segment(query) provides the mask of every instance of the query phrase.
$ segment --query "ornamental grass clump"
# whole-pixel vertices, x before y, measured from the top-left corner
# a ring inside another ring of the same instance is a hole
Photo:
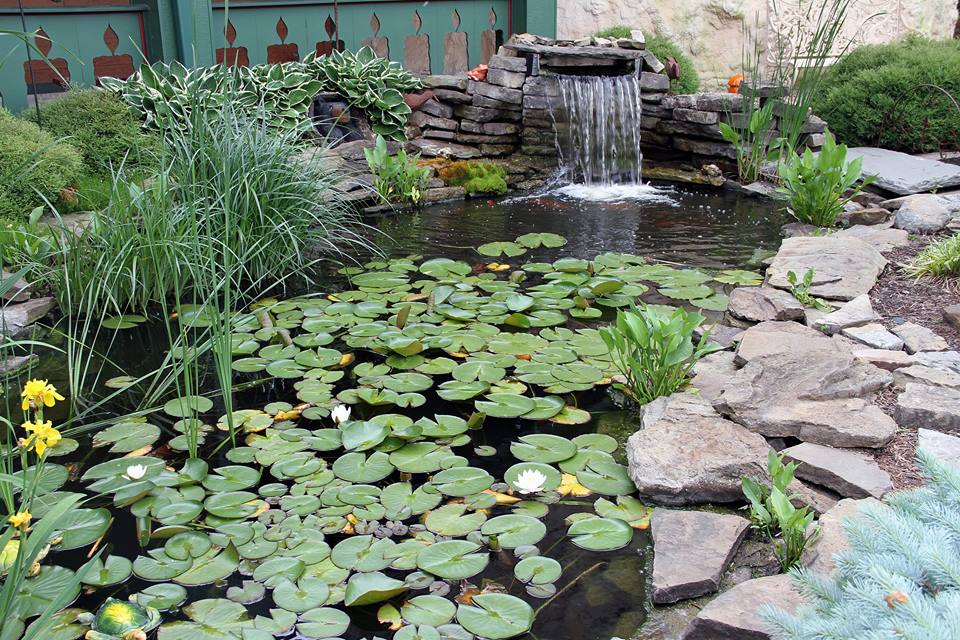
[[[904,269],[906,273],[917,278],[925,277],[942,278],[955,278],[960,277],[960,232],[951,236],[941,239],[927,246],[916,256],[905,265]]]
[[[921,488],[888,494],[882,503],[869,503],[862,506],[857,517],[847,519],[843,524],[849,547],[835,556],[836,570],[829,576],[816,573],[807,568],[795,568],[791,573],[806,602],[793,615],[768,604],[760,612],[776,640],[815,640],[838,638],[881,640],[954,640],[960,637],[960,472],[923,450],[917,452],[918,464],[927,485]]]
[[[723,348],[715,343],[708,343],[708,331],[703,332],[699,340],[694,343],[694,333],[705,320],[701,314],[682,309],[652,305],[641,305],[628,311],[618,310],[616,324],[600,329],[600,334],[610,353],[616,367],[627,380],[622,386],[637,402],[644,404],[657,398],[670,395],[686,384],[690,370],[703,356]]]
[[[801,222],[821,227],[832,227],[848,202],[862,192],[862,187],[873,182],[873,176],[862,179],[862,157],[847,162],[847,146],[837,144],[832,134],[827,130],[821,150],[815,155],[808,147],[801,155],[789,148],[785,159],[780,162],[778,172],[783,185],[777,190],[788,198],[787,211]]]

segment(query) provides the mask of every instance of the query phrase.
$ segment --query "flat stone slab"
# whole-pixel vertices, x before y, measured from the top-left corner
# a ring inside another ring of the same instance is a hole
[[[819,518],[820,536],[813,544],[805,550],[802,559],[802,563],[817,573],[828,575],[835,569],[835,555],[847,549],[849,545],[843,524],[846,520],[859,517],[863,506],[867,504],[882,504],[877,500],[871,497],[860,499],[843,499]]]
[[[845,497],[856,498],[874,497],[879,498],[894,488],[888,473],[881,469],[873,458],[861,452],[841,449],[805,442],[783,450],[785,457],[799,463],[795,473],[797,477],[833,490]]]
[[[759,616],[759,609],[767,603],[792,613],[805,602],[799,592],[794,588],[791,575],[781,574],[772,576],[751,579],[737,585],[720,595],[705,606],[684,633],[681,640],[770,640],[767,623]]]
[[[868,294],[863,294],[847,302],[837,310],[826,314],[815,321],[814,327],[830,335],[839,333],[848,328],[869,324],[879,320],[880,316],[874,310]]]
[[[960,352],[952,351],[943,351],[937,352],[933,351],[927,352],[919,352],[913,356],[914,360],[917,364],[945,369],[960,373]]]
[[[885,252],[897,247],[906,246],[909,242],[909,233],[901,229],[887,228],[883,226],[872,226],[856,225],[835,233],[835,236],[843,238],[853,238],[861,240],[874,247],[877,251]]]
[[[905,322],[890,329],[904,341],[904,346],[907,352],[911,354],[927,351],[945,351],[950,348],[946,340],[931,330],[918,324],[911,322]]]
[[[23,302],[29,299],[31,294],[31,286],[22,278],[18,278],[11,288],[0,295],[0,300],[15,302]],[[5,270],[0,270],[0,285],[5,285],[14,276]]]
[[[852,326],[842,329],[841,334],[844,336],[873,349],[881,349],[886,350],[899,351],[903,349],[904,343],[901,338],[888,330],[883,325],[873,322],[858,326]]]
[[[652,584],[652,601],[656,604],[664,604],[697,597],[718,590],[721,577],[750,526],[750,522],[739,516],[698,511],[682,511],[657,508],[651,518],[651,530],[654,547],[654,560]]]
[[[901,426],[921,428],[949,432],[960,432],[960,390],[944,387],[913,383],[907,383],[904,392],[898,396],[896,403],[896,419]]]
[[[23,302],[0,307],[0,335],[5,334],[14,337],[22,336],[29,326],[46,316],[54,306],[55,302],[51,296],[42,298],[34,298]]]
[[[800,350],[753,359],[731,377],[713,403],[719,413],[757,433],[770,437],[794,437],[804,441],[839,447],[880,447],[887,443],[896,431],[896,423],[872,402],[872,394],[890,385],[893,381],[890,373],[857,359],[850,353],[806,352]]]
[[[793,271],[800,280],[808,270],[813,270],[814,274],[810,292],[814,296],[837,300],[850,300],[870,291],[888,261],[871,245],[859,239],[833,235],[786,238],[767,270],[768,283],[774,287],[789,290],[788,272]]]
[[[790,321],[785,322],[771,321],[758,324],[743,331],[736,353],[737,363],[742,364],[757,358],[778,354],[803,352],[810,355],[814,352],[845,353],[850,351],[849,340],[827,337],[821,332],[799,323]]]
[[[718,415],[707,400],[694,393],[677,393],[667,397],[658,399],[643,406],[639,430],[628,439],[626,449],[630,476],[637,487],[641,498],[657,504],[676,506],[695,504],[739,502],[743,500],[741,481],[742,476],[768,478],[766,465],[769,446],[763,437]]]
[[[480,157],[482,154],[479,149],[469,146],[436,139],[418,138],[408,142],[407,145],[412,151],[419,153],[427,157],[439,157],[459,159],[468,159]]]
[[[736,372],[738,368],[735,362],[735,354],[729,351],[720,351],[709,354],[698,362],[692,370],[693,376],[690,385],[699,390],[700,394],[705,398],[712,401],[719,397],[723,387]]]
[[[897,386],[905,388],[907,384],[912,383],[943,387],[960,390],[960,373],[948,369],[916,364],[898,369],[894,372],[894,381]]]
[[[902,367],[908,367],[915,363],[912,356],[902,351],[896,351],[884,349],[863,348],[861,349],[854,349],[852,353],[854,357],[865,362],[868,362],[882,369],[889,371],[894,371]]]
[[[933,430],[925,429],[918,429],[918,448],[923,449],[955,468],[960,469],[960,438]]]
[[[737,287],[729,295],[728,311],[734,317],[751,322],[802,320],[804,316],[804,306],[788,292],[770,287]]]
[[[884,149],[864,147],[856,147],[848,150],[848,162],[858,157],[863,158],[863,174],[875,176],[875,185],[899,195],[908,195],[940,190],[950,187],[960,185],[960,166],[933,160],[920,158],[904,153]]]

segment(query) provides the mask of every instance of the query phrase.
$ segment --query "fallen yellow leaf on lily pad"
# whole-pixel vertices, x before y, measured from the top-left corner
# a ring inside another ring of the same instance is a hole
[[[578,482],[575,475],[564,473],[561,478],[561,483],[556,491],[562,496],[584,497],[592,495],[592,491]]]

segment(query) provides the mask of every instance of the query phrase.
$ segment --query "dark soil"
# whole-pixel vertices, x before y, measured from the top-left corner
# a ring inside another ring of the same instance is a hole
[[[884,318],[884,323],[889,327],[908,321],[921,325],[944,337],[952,349],[960,349],[960,332],[944,319],[942,311],[947,306],[960,303],[960,292],[957,287],[940,280],[926,278],[918,280],[903,273],[901,267],[938,237],[925,237],[911,240],[909,245],[893,249],[883,255],[890,261],[870,294],[874,309]]]

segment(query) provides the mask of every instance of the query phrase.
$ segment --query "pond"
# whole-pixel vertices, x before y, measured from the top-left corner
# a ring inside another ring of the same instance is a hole
[[[336,294],[261,301],[259,314],[237,314],[232,342],[236,380],[247,389],[236,394],[237,447],[228,446],[223,403],[192,396],[174,398],[157,413],[79,437],[79,448],[51,460],[47,489],[102,494],[68,516],[63,542],[57,544],[24,600],[40,599],[65,583],[53,564],[75,569],[95,547],[107,557],[78,600],[78,606],[95,610],[106,596],[136,599],[163,612],[159,640],[261,640],[273,637],[413,640],[522,637],[531,640],[603,640],[629,636],[644,621],[649,560],[648,509],[636,500],[621,448],[634,418],[614,405],[606,391],[616,370],[596,328],[636,298],[697,308],[715,316],[725,308],[727,287],[758,277],[744,270],[778,239],[779,219],[759,201],[704,190],[660,187],[637,200],[591,203],[567,194],[440,205],[375,221],[392,240],[387,258],[340,270]],[[103,346],[116,366],[102,377],[147,372],[164,358],[162,324],[147,322],[120,331]],[[184,461],[184,432],[199,432],[203,460]],[[45,361],[35,375],[63,381],[56,361]],[[202,332],[205,318],[198,312],[178,320]],[[343,403],[353,408],[348,420],[335,421],[330,413]],[[60,640],[76,638],[77,627],[64,617]],[[215,389],[212,373],[206,369],[202,389]]]

